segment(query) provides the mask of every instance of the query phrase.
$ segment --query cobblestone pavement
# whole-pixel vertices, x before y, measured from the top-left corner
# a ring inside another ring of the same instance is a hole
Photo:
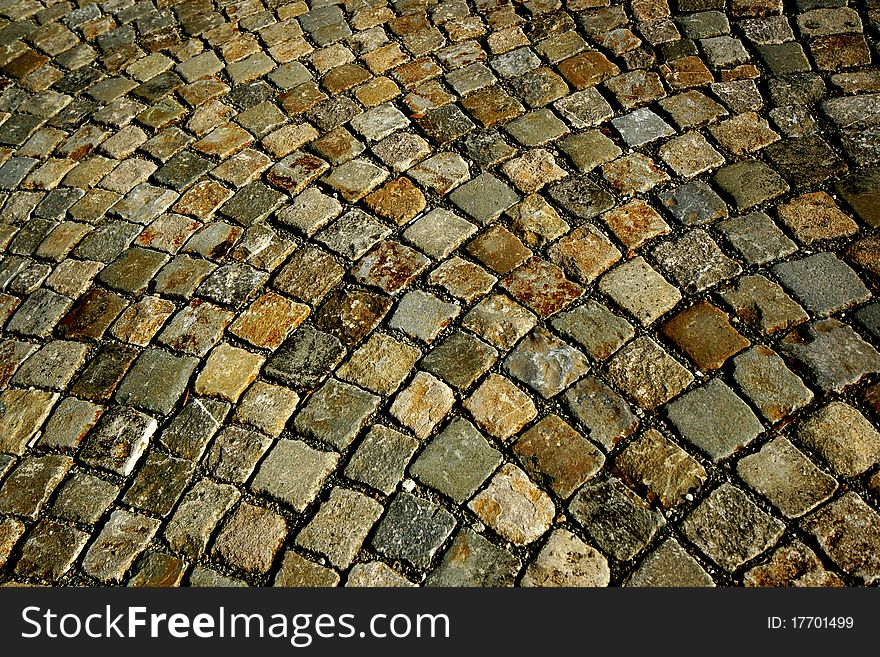
[[[880,269],[880,83],[877,0],[631,0],[480,0],[148,1],[70,2],[3,0],[0,5],[0,581],[80,585],[526,585],[868,585],[880,582],[880,352],[880,305],[874,297]]]

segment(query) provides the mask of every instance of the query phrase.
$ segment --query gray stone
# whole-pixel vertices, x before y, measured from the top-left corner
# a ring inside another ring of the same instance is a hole
[[[860,475],[880,461],[880,434],[858,410],[841,401],[832,401],[821,408],[801,423],[796,433],[796,440],[822,457],[831,467],[835,473],[848,477]]]
[[[59,489],[52,508],[52,515],[84,524],[93,524],[97,522],[117,497],[120,491],[119,486],[86,472],[76,471]]]
[[[757,453],[740,459],[737,465],[737,473],[747,485],[765,497],[788,518],[799,517],[815,508],[829,498],[837,488],[837,482],[814,464],[799,450],[786,439],[779,437],[764,445]]]
[[[261,433],[238,426],[232,425],[222,430],[215,439],[210,450],[204,460],[208,472],[214,477],[220,480],[240,484],[248,480],[253,472],[257,464],[272,444],[272,440]]]
[[[681,298],[681,293],[660,274],[641,256],[637,256],[617,266],[604,275],[599,282],[599,289],[624,309],[628,311],[646,327],[650,325],[677,305]]]
[[[435,439],[430,442],[410,467],[410,474],[423,483],[447,495],[457,502],[462,503],[471,497],[477,489],[501,463],[501,454],[491,446],[485,438],[474,426],[464,419],[456,418]]]
[[[402,560],[419,569],[424,569],[428,567],[437,551],[451,534],[456,524],[455,518],[442,508],[428,501],[405,492],[400,492],[392,500],[371,541],[372,547],[389,558]]]
[[[762,212],[756,212],[725,220],[717,224],[718,229],[722,231],[727,239],[746,261],[748,264],[759,265],[784,257],[793,253],[797,250],[795,243],[786,236],[767,215]]]
[[[177,412],[169,423],[163,429],[159,438],[162,445],[174,455],[189,460],[196,461],[200,459],[210,440],[220,428],[230,409],[230,404],[219,400],[193,398]]]
[[[123,406],[115,406],[103,414],[95,427],[87,437],[79,456],[80,460],[90,466],[102,468],[123,476],[131,474],[157,428],[156,420],[132,408]]]
[[[662,543],[653,551],[644,558],[639,566],[630,576],[624,586],[641,587],[710,587],[715,586],[713,580],[694,557],[689,554],[675,538],[669,538]]]
[[[212,533],[221,519],[239,498],[240,494],[233,486],[226,484],[219,484],[205,478],[199,480],[186,494],[165,528],[164,535],[172,549],[194,560],[205,551]]]
[[[635,148],[660,139],[674,135],[675,131],[654,112],[646,108],[641,108],[613,119],[612,123],[628,146]]]
[[[160,415],[165,415],[172,411],[180,397],[184,394],[191,376],[198,364],[198,359],[190,356],[174,356],[160,349],[146,349],[138,358],[122,382],[115,395],[115,401],[124,404],[129,404]],[[158,377],[164,382],[162,386],[154,385]]]
[[[515,577],[521,566],[520,560],[508,552],[494,545],[483,537],[469,529],[465,528],[459,531],[436,570],[430,575],[426,582],[426,586],[449,587],[496,587],[513,586]]]
[[[616,443],[632,434],[638,426],[638,421],[633,414],[629,405],[615,392],[596,377],[590,376],[583,379],[567,391],[564,396],[565,405],[573,416],[588,430],[590,438],[603,446],[606,450],[611,451]]]
[[[714,461],[718,461],[726,458],[755,439],[765,429],[746,403],[719,379],[712,379],[706,384],[687,393],[667,406],[666,413],[669,420],[684,439],[707,454]]]
[[[585,543],[569,531],[562,529],[554,531],[534,560],[530,563],[521,581],[521,585],[527,587],[607,587],[610,580],[610,570],[606,559],[599,551]]]
[[[650,337],[642,336],[632,341],[617,354],[609,364],[608,371],[609,381],[626,394],[644,409],[652,410],[676,396],[694,380],[693,375],[666,352]]]
[[[304,324],[287,340],[269,360],[264,369],[265,375],[298,390],[314,389],[333,369],[341,360],[345,352],[341,342],[337,338],[316,329],[310,324]]]
[[[757,345],[734,358],[734,378],[742,391],[768,421],[776,424],[813,400],[813,394],[803,383],[799,377],[786,367],[783,359],[770,349],[762,345]]]
[[[664,517],[631,491],[619,479],[613,478],[607,480],[585,485],[576,494],[569,505],[569,512],[574,520],[581,525],[596,542],[601,549],[616,559],[625,561],[631,559],[645,548],[665,523]]]
[[[299,440],[279,440],[260,466],[251,486],[258,493],[268,495],[289,505],[300,513],[314,500],[327,477],[335,469],[340,456],[333,452],[326,452],[314,449]]]
[[[498,357],[498,351],[481,340],[468,333],[456,330],[428,353],[421,362],[421,368],[438,377],[451,386],[461,391],[467,390],[487,371],[491,368]]]
[[[871,298],[871,293],[853,270],[832,253],[820,253],[802,259],[778,263],[772,270],[794,297],[817,316],[825,316],[864,302]]]
[[[121,582],[125,574],[156,533],[161,521],[120,509],[113,512],[109,519],[83,558],[82,567],[87,574],[105,584]]]
[[[547,400],[563,391],[590,369],[585,355],[558,339],[545,329],[538,327],[518,343],[504,361],[505,370],[514,377],[526,384]]]
[[[688,226],[701,225],[713,222],[727,216],[728,212],[726,204],[712,189],[709,185],[702,181],[694,181],[665,192],[661,192],[658,196],[671,215],[680,223]]]
[[[271,510],[242,502],[225,522],[214,544],[213,553],[231,567],[254,573],[266,573],[271,567],[275,556],[287,536],[287,524],[284,518]]]
[[[296,539],[296,544],[311,551],[325,555],[334,566],[345,569],[352,563],[372,527],[382,514],[383,508],[378,502],[358,492],[334,486],[327,501],[323,502],[310,522],[301,530]]]
[[[419,445],[416,439],[381,425],[373,425],[353,454],[345,470],[345,476],[353,480],[367,485],[386,495],[390,495],[402,479],[406,468]]]
[[[353,441],[368,417],[377,409],[380,398],[349,384],[331,379],[312,395],[295,419],[295,428],[305,434],[323,441],[339,449],[344,449]]]
[[[29,456],[20,461],[16,467],[5,480],[0,491],[0,512],[36,519],[58,485],[63,479],[73,464],[69,457],[51,454],[40,456]]]
[[[499,217],[502,213],[520,200],[519,195],[496,177],[488,173],[484,173],[457,189],[450,195],[450,199],[457,207],[483,225],[490,223]]]
[[[610,311],[607,307],[589,299],[585,304],[570,311],[560,313],[551,320],[552,327],[577,343],[590,358],[600,361],[605,361],[636,334],[630,323]]]
[[[652,255],[663,269],[668,272],[679,285],[688,293],[700,292],[741,273],[741,267],[734,261],[725,255],[707,232],[701,229],[695,229],[679,238],[664,243],[653,249]]]
[[[196,465],[189,461],[169,456],[157,450],[151,450],[121,501],[133,507],[161,517],[168,515],[183,493]]]

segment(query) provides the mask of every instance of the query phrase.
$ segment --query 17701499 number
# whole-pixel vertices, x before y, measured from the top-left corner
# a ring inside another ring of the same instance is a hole
[[[850,616],[794,616],[786,618],[775,616],[769,616],[767,619],[767,625],[768,629],[852,629],[854,626],[854,618]]]

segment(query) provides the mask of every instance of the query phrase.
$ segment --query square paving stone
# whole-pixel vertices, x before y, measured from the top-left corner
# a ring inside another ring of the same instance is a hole
[[[455,401],[452,389],[435,377],[424,372],[417,372],[410,384],[397,395],[389,410],[390,414],[394,417],[404,426],[411,430],[421,440],[425,439],[450,411]]]
[[[560,313],[551,320],[553,328],[577,343],[590,358],[601,361],[606,360],[635,335],[630,323],[613,313],[606,307],[589,299],[585,304],[572,310]]]
[[[724,157],[708,143],[704,137],[698,132],[689,132],[667,142],[660,148],[659,153],[662,159],[678,174],[686,178],[690,178],[720,166],[725,162]]]
[[[502,213],[520,200],[519,195],[496,177],[488,173],[484,173],[455,190],[450,196],[453,203],[461,210],[483,225],[490,223],[498,218]]]
[[[508,94],[497,84],[470,95],[460,102],[466,111],[484,127],[489,128],[498,124],[505,123],[524,113],[525,109],[520,102]]]
[[[644,409],[652,410],[673,398],[694,381],[693,375],[666,352],[654,340],[647,336],[641,336],[631,342],[618,352],[610,362],[608,368],[609,381]]]
[[[569,224],[562,219],[554,208],[541,196],[537,194],[529,194],[520,203],[508,210],[505,214],[510,218],[512,231],[519,236],[524,243],[530,246],[539,246],[550,242],[566,233],[570,228]]]
[[[468,333],[461,331],[455,331],[427,354],[421,363],[421,367],[460,391],[466,390],[490,368],[497,359],[498,353],[494,348]]]
[[[858,410],[841,401],[833,401],[819,409],[800,424],[795,435],[798,442],[804,445],[818,454],[827,461],[835,473],[845,476],[856,476],[869,469],[880,460],[880,434]]]
[[[195,468],[195,464],[189,461],[173,457],[153,449],[139,469],[132,483],[122,499],[125,503],[149,513],[164,517],[169,514],[184,491]]]
[[[365,484],[388,496],[392,493],[403,478],[406,467],[418,447],[418,440],[382,425],[373,425],[352,456],[345,470],[345,476],[351,479]]]
[[[159,334],[158,341],[163,344],[182,352],[199,356],[204,356],[219,340],[225,328],[233,318],[234,314],[212,304],[196,299],[177,313]]]
[[[531,481],[524,471],[509,463],[501,467],[492,478],[488,486],[475,496],[468,505],[473,512],[499,535],[517,545],[526,545],[535,541],[549,529],[555,514],[555,506],[551,498]]]
[[[784,530],[784,524],[764,512],[739,489],[727,482],[714,490],[683,522],[684,535],[716,563],[727,571],[732,571],[768,549],[780,538]]]
[[[880,559],[878,559],[878,546],[880,546],[880,517],[856,492],[847,492],[838,499],[808,516],[802,523],[805,530],[815,537],[823,551],[830,557],[832,561],[849,574],[859,578],[869,585],[877,582],[880,577]]]
[[[563,391],[589,370],[587,359],[581,352],[558,339],[545,329],[537,327],[514,348],[504,361],[504,368],[509,374],[527,385],[547,400]]]
[[[115,485],[96,476],[80,471],[75,471],[59,489],[51,510],[52,515],[58,517],[85,524],[92,524],[96,523],[117,497],[120,491],[119,486]]]
[[[612,123],[628,146],[635,148],[660,139],[674,135],[675,131],[654,112],[646,108],[641,108],[611,120]]]
[[[226,343],[221,343],[212,350],[202,370],[195,381],[194,389],[196,394],[211,397],[218,397],[230,402],[235,403],[247,387],[255,380],[264,361],[264,357],[230,345]]]
[[[431,272],[427,279],[428,284],[441,287],[448,293],[454,297],[470,303],[481,297],[487,295],[498,279],[478,265],[454,255]]]
[[[407,175],[428,191],[435,193],[442,196],[464,183],[470,178],[470,169],[468,163],[459,155],[455,153],[440,153],[414,166],[407,171]]]
[[[853,270],[832,253],[824,252],[801,259],[778,263],[773,268],[773,272],[800,303],[817,316],[825,316],[864,302],[871,298],[871,293]]]
[[[555,314],[569,305],[585,293],[582,287],[568,280],[561,268],[538,257],[532,257],[512,272],[501,282],[501,286],[515,298],[545,318]]]
[[[462,405],[470,412],[479,427],[500,440],[507,441],[538,415],[534,404],[529,397],[515,386],[508,378],[495,374],[490,374]]]
[[[558,67],[561,73],[572,86],[579,90],[595,86],[619,72],[619,68],[598,51],[590,50],[559,62]]]
[[[326,452],[315,449],[298,440],[279,440],[274,446],[260,466],[251,486],[255,492],[275,498],[301,512],[314,500],[327,477],[335,468],[340,456],[334,452]]]
[[[160,415],[165,415],[169,413],[186,390],[191,376],[198,364],[198,359],[191,356],[174,356],[161,349],[147,349],[138,357],[118,388],[114,398],[119,403],[132,405]],[[156,385],[161,381],[162,385]]]
[[[615,459],[615,471],[639,490],[644,490],[646,496],[649,501],[659,501],[664,508],[669,509],[693,499],[689,496],[703,485],[707,478],[707,473],[704,467],[687,452],[654,429],[649,429],[625,448]]]
[[[211,160],[197,155],[189,151],[184,150],[175,155],[164,164],[153,176],[155,182],[160,185],[170,187],[175,190],[182,191],[191,185],[215,166]]]
[[[246,304],[268,280],[268,274],[257,269],[246,263],[223,264],[211,273],[197,288],[196,293],[210,300],[223,305],[235,307],[240,307]]]
[[[535,110],[514,120],[504,126],[505,131],[523,147],[531,148],[544,146],[568,134],[569,128],[551,110],[546,108]]]
[[[292,331],[296,330],[307,317],[311,310],[307,306],[295,302],[283,296],[270,291],[262,295],[251,304],[248,309],[239,315],[229,328],[230,332],[259,348],[274,350],[278,348]]]
[[[680,237],[659,245],[652,250],[652,255],[662,268],[667,271],[686,292],[700,292],[741,273],[741,267],[734,261],[725,255],[707,232],[702,229],[695,229]]]
[[[434,439],[430,442],[409,468],[410,474],[423,483],[447,495],[460,504],[469,499],[474,493],[501,463],[501,454],[493,448],[476,428],[464,419],[456,418]]]
[[[421,356],[421,352],[416,348],[399,341],[383,333],[372,334],[365,344],[352,354],[351,358],[336,371],[340,378],[382,395],[388,395],[394,392],[409,374],[415,364]]]
[[[572,94],[554,103],[554,107],[571,125],[575,130],[599,125],[612,116],[612,110],[606,99],[594,87]]]
[[[689,226],[706,224],[727,217],[728,212],[726,204],[705,182],[695,181],[678,187],[673,190],[661,192],[658,196],[671,215],[680,223]]]
[[[569,531],[562,529],[554,530],[534,560],[530,563],[521,581],[521,586],[528,587],[606,587],[610,581],[610,570],[606,558],[599,551],[585,543]]]
[[[725,286],[719,290],[720,296],[751,329],[761,333],[772,334],[804,322],[809,318],[803,308],[787,295],[778,284],[760,275],[740,277],[735,285]]]
[[[715,585],[711,577],[703,568],[698,561],[687,552],[675,538],[668,538],[646,557],[632,574],[624,585],[642,587],[711,587]]]
[[[87,437],[79,454],[80,460],[87,465],[104,469],[122,476],[127,476],[133,472],[136,465],[157,429],[157,423],[155,419],[132,408],[123,406],[114,406],[104,413],[96,426]]]
[[[71,397],[66,397],[55,409],[45,426],[39,441],[39,445],[66,451],[75,451],[79,446],[82,440],[96,423],[104,411],[104,407]]]
[[[709,372],[721,368],[726,360],[751,344],[730,323],[726,314],[708,302],[701,301],[690,307],[681,311],[663,325],[663,333],[685,352],[703,372]]]
[[[10,382],[14,385],[25,387],[35,387],[53,390],[63,390],[71,380],[78,369],[85,363],[88,350],[87,346],[79,342],[56,340],[48,343],[30,356],[19,368]]]
[[[835,183],[835,191],[843,197],[849,207],[864,221],[869,225],[875,227],[880,224],[880,171],[880,167],[875,166],[869,167],[861,167],[856,171],[852,172]]]
[[[137,295],[146,290],[150,281],[168,261],[169,256],[164,253],[132,246],[98,275],[98,280],[117,290]]]
[[[785,438],[779,437],[764,445],[758,453],[742,458],[737,465],[737,472],[746,484],[768,499],[788,518],[799,517],[813,509],[829,498],[837,488],[837,483],[832,476],[826,474]]]
[[[407,177],[398,177],[367,196],[364,201],[368,208],[378,216],[390,220],[399,226],[405,224],[423,212],[426,206],[426,199],[420,190]]]
[[[295,252],[288,263],[277,275],[272,284],[276,289],[295,298],[310,304],[318,303],[333,289],[342,281],[345,269],[336,262],[332,256],[320,249],[312,247],[304,247]]]
[[[328,587],[338,586],[340,578],[332,568],[319,565],[303,557],[291,550],[287,550],[284,554],[281,566],[275,575],[273,586],[277,587],[294,588],[301,587],[305,588]]]
[[[589,220],[610,209],[616,204],[612,195],[585,175],[568,178],[552,186],[549,190],[551,198],[563,209],[578,219]]]
[[[665,524],[664,517],[631,491],[619,479],[613,478],[584,485],[572,499],[568,507],[571,517],[586,530],[602,550],[619,560],[629,560],[642,551]]]
[[[570,412],[588,431],[591,438],[610,451],[616,443],[633,433],[638,428],[638,421],[633,414],[629,405],[615,392],[597,378],[590,376],[583,379],[565,393],[564,398],[566,406]]]
[[[349,384],[331,379],[310,397],[295,419],[295,428],[304,434],[325,442],[341,450],[350,445],[370,415],[376,411],[380,398]]]
[[[371,147],[372,152],[385,164],[398,173],[406,171],[432,153],[431,149],[427,142],[419,136],[406,133],[395,133]]]
[[[21,549],[21,553],[15,568],[15,573],[28,577],[36,577],[46,581],[54,581],[61,577],[70,569],[87,542],[89,535],[73,526],[50,519],[42,519],[32,529]]]
[[[146,516],[119,509],[114,511],[83,558],[82,567],[86,574],[106,584],[120,582],[137,557],[151,541],[160,525],[160,521]]]
[[[443,558],[442,562],[426,581],[426,585],[447,587],[458,586],[488,586],[492,587],[513,586],[516,574],[522,565],[519,559],[508,552],[496,546],[483,537],[465,528],[459,531]]]
[[[549,415],[542,419],[518,438],[512,448],[515,455],[533,480],[550,488],[563,499],[567,499],[583,484],[595,476],[603,466],[605,459],[601,451],[557,415]]]
[[[441,208],[437,208],[424,215],[411,224],[404,233],[404,239],[435,260],[447,257],[463,242],[476,232],[477,228],[472,223],[450,211]]]
[[[757,345],[734,358],[734,378],[742,391],[768,421],[775,424],[790,415],[813,399],[813,393],[803,383],[799,377],[787,368],[782,358],[769,348],[763,345]]]
[[[667,418],[684,439],[707,454],[714,461],[718,461],[726,458],[748,444],[764,431],[764,427],[745,402],[719,379],[712,379],[706,384],[683,395],[666,407]]]
[[[614,300],[620,306],[634,315],[644,326],[648,326],[674,307],[681,298],[681,293],[649,265],[640,255],[619,265],[603,276],[599,283],[599,289]]]
[[[548,150],[541,148],[528,151],[520,157],[506,162],[501,166],[504,173],[522,193],[533,193],[538,191],[546,185],[564,178],[569,174],[557,164],[554,155]]]
[[[779,205],[777,211],[780,219],[792,232],[798,240],[804,244],[810,244],[814,242],[848,236],[854,234],[858,231],[858,224],[838,208],[833,198],[825,192],[815,192],[797,197],[788,203]]]
[[[212,533],[221,519],[238,500],[241,494],[232,486],[227,484],[220,484],[205,478],[200,480],[189,489],[164,530],[164,536],[173,550],[192,558],[197,558],[205,551]]]
[[[316,239],[334,252],[352,260],[357,260],[375,245],[390,235],[391,231],[385,223],[356,208],[351,210],[317,234]]]
[[[243,503],[233,513],[224,524],[214,544],[213,553],[231,567],[253,573],[265,573],[271,568],[274,558],[287,536],[287,524],[284,518],[271,510],[249,504]]]
[[[299,533],[296,539],[297,546],[325,555],[332,564],[340,568],[347,568],[355,558],[370,530],[382,514],[383,508],[378,502],[358,492],[334,486],[328,499],[322,504],[313,518]]]
[[[588,224],[578,227],[557,241],[548,251],[550,258],[564,269],[574,278],[584,284],[588,284],[616,263],[622,255],[606,236],[594,226]]]
[[[768,201],[787,192],[789,187],[779,175],[762,162],[753,160],[746,160],[725,166],[716,173],[714,179],[724,192],[731,196],[740,210],[747,209]]]
[[[345,350],[341,342],[330,334],[317,330],[311,324],[307,323],[301,326],[278,350],[269,360],[263,370],[266,376],[299,390],[307,390],[316,387],[335,367],[343,358]]]
[[[349,161],[333,168],[330,173],[322,178],[325,183],[335,190],[347,201],[352,203],[362,198],[382,183],[389,175],[387,171],[364,159],[357,158]]]
[[[45,288],[41,288],[29,296],[18,308],[6,325],[6,331],[30,336],[47,337],[61,318],[70,308],[73,302],[68,298]]]
[[[808,586],[839,587],[846,586],[838,575],[828,570],[814,551],[798,540],[776,550],[767,562],[754,567],[744,574],[744,582],[746,586],[759,586],[763,587],[780,586]]]
[[[655,238],[669,233],[671,229],[655,209],[640,199],[635,199],[618,206],[602,215],[602,220],[621,242],[630,249],[635,249],[647,243]]]
[[[371,540],[372,547],[390,559],[404,561],[419,569],[424,569],[428,567],[437,551],[451,534],[456,524],[455,518],[444,509],[428,501],[405,492],[400,492],[392,499],[385,516],[380,523]]]
[[[174,455],[190,460],[196,461],[200,459],[210,440],[220,428],[229,411],[229,404],[216,400],[192,398],[178,411],[164,428],[159,437],[161,444]]]
[[[656,186],[669,181],[669,175],[663,170],[649,157],[640,152],[634,152],[608,163],[602,165],[602,174],[612,187],[625,196],[647,192]]]
[[[125,345],[110,343],[103,346],[91,360],[71,388],[70,393],[76,396],[94,401],[102,401],[109,400],[130,366],[138,355],[138,351]]]
[[[438,146],[442,147],[462,137],[472,131],[475,127],[474,123],[453,103],[439,108],[429,110],[422,116],[416,119],[417,123],[431,141]],[[469,78],[468,83],[473,84],[480,84],[476,81]]]
[[[346,347],[350,348],[356,345],[373,330],[387,313],[393,303],[388,297],[359,289],[350,289],[333,292],[315,315],[314,320],[317,327],[339,339]]]
[[[780,343],[780,350],[805,370],[810,380],[824,391],[842,391],[847,387],[857,383],[868,374],[880,371],[880,355],[874,347],[862,340],[852,328],[835,319],[830,318],[802,326],[790,332]]]
[[[430,344],[460,313],[460,308],[458,304],[445,302],[431,294],[416,290],[407,293],[402,297],[394,313],[388,323],[389,328],[400,330],[409,336]]]
[[[40,456],[30,456],[21,460],[4,481],[0,493],[0,512],[36,519],[56,488],[61,482],[74,463],[70,457],[52,454]]]
[[[296,228],[309,237],[342,213],[342,206],[337,200],[320,192],[316,187],[311,187],[300,194],[295,198],[292,204],[279,211],[277,215],[280,222],[284,225]]]
[[[362,258],[356,264],[351,273],[355,280],[364,284],[374,286],[379,288],[388,294],[393,294],[406,286],[415,278],[430,264],[430,260],[418,251],[394,241],[389,240],[380,243],[375,248]]]
[[[0,521],[0,567],[4,566],[7,562],[19,539],[23,536],[27,529],[23,523],[11,517],[7,517]]]
[[[789,255],[797,251],[797,246],[776,225],[771,218],[762,212],[754,212],[749,214],[724,220],[718,223],[717,227],[748,264],[764,264]]]
[[[498,274],[507,274],[527,260],[532,255],[532,251],[525,246],[515,235],[502,226],[495,225],[484,231],[467,245],[467,250],[469,254]]]

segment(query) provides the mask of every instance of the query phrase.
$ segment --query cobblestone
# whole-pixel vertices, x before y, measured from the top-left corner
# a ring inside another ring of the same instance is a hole
[[[0,124],[0,499],[0,584],[279,586],[548,585],[595,586],[832,585],[876,583],[877,430],[880,323],[877,304],[880,134],[873,9],[840,2],[715,1],[463,3],[283,4],[251,0],[242,5],[8,2],[1,9]],[[55,464],[26,484],[24,473],[37,464]]]

